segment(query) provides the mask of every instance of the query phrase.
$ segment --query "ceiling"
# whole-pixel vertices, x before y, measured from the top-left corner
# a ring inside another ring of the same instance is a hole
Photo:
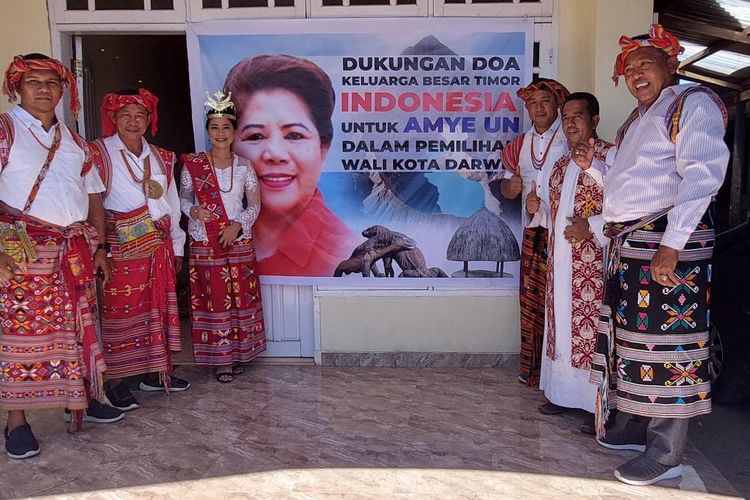
[[[710,85],[721,94],[733,100],[750,101],[750,0],[655,0],[654,9],[661,24],[679,38],[686,50],[680,58],[679,76],[683,79],[696,81]]]

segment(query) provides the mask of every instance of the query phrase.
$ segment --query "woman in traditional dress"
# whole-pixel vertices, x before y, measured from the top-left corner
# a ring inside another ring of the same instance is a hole
[[[183,155],[180,193],[181,209],[189,217],[188,230],[190,237],[190,273],[193,350],[196,364],[214,366],[217,380],[224,383],[231,382],[243,369],[242,364],[250,361],[266,349],[266,342],[262,310],[261,295],[252,229],[260,211],[260,199],[257,176],[250,162],[231,152],[237,123],[230,92],[227,97],[220,91],[207,101],[206,126],[211,148],[205,152]]]

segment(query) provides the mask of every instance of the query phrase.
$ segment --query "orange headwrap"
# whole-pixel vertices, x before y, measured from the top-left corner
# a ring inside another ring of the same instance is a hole
[[[651,24],[647,35],[640,36],[632,38],[624,35],[620,37],[619,44],[621,48],[621,53],[616,57],[614,72],[612,79],[617,84],[620,76],[624,74],[625,70],[625,60],[630,53],[642,47],[653,47],[662,50],[670,57],[677,56],[683,52],[684,48],[680,44],[678,39],[659,24]]]
[[[51,58],[39,59],[25,59],[20,55],[16,55],[5,72],[2,90],[4,94],[9,97],[9,102],[14,102],[17,98],[16,92],[19,90],[20,83],[22,78],[25,73],[36,70],[47,71],[52,71],[56,73],[60,79],[63,85],[67,85],[70,89],[70,111],[75,118],[80,110],[80,103],[78,95],[76,78],[69,69],[64,66],[60,61]]]
[[[565,86],[553,79],[540,78],[525,87],[521,88],[517,91],[517,96],[525,102],[536,92],[541,90],[549,92],[555,97],[558,108],[561,108],[566,99],[570,93]]]
[[[123,95],[115,93],[110,93],[105,95],[101,108],[102,131],[102,135],[106,137],[113,135],[116,131],[116,126],[109,114],[110,110],[115,113],[127,105],[132,104],[137,104],[145,107],[151,117],[151,135],[154,136],[157,131],[158,116],[157,112],[158,98],[145,88],[137,88],[138,94],[130,95]]]

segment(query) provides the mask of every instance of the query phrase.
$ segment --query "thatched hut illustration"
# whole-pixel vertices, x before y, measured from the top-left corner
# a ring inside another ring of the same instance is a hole
[[[520,252],[518,243],[512,231],[502,218],[483,206],[457,228],[447,248],[446,259],[453,261],[463,261],[463,269],[453,273],[452,277],[503,277],[503,263],[520,260]],[[480,270],[469,271],[469,261],[489,261],[498,263],[495,272]]]

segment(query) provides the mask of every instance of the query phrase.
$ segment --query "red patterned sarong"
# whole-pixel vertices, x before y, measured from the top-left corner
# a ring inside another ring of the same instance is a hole
[[[65,228],[48,225],[36,220],[28,220],[26,230],[38,256],[36,260],[20,264],[22,271],[14,276],[9,285],[0,285],[0,319],[2,326],[0,337],[0,410],[22,410],[64,407],[73,410],[82,410],[88,407],[87,389],[91,391],[91,397],[97,399],[101,396],[102,372],[106,369],[95,327],[96,304],[92,251],[96,243],[95,231],[89,225],[77,223]],[[15,258],[22,251],[20,239],[10,231],[3,231],[4,251]],[[0,216],[0,226],[6,228],[18,219],[3,212]]]
[[[190,273],[193,347],[196,364],[219,366],[250,361],[266,349],[266,340],[264,327],[260,285],[256,271],[256,260],[254,244],[251,238],[236,240],[226,251],[218,256],[210,243],[190,240]]]
[[[541,369],[541,360],[545,318],[545,298],[547,263],[547,229],[542,227],[524,229],[521,261],[520,286],[519,294],[521,323],[521,354],[520,359],[521,375],[527,377],[527,385],[538,387]]]
[[[107,239],[112,249],[112,279],[104,286],[102,314],[102,341],[109,377],[120,378],[154,372],[165,374],[171,372],[170,351],[176,352],[181,350],[180,331],[175,286],[174,254],[170,234],[170,218],[166,216],[153,222],[163,242],[153,251],[150,245],[131,245],[140,248],[147,249],[147,253],[125,256],[114,227],[115,221],[143,219],[144,212],[149,213],[146,206],[125,213],[107,211]],[[151,238],[153,233],[145,233],[144,238]],[[140,234],[138,228],[134,226],[135,233]]]

